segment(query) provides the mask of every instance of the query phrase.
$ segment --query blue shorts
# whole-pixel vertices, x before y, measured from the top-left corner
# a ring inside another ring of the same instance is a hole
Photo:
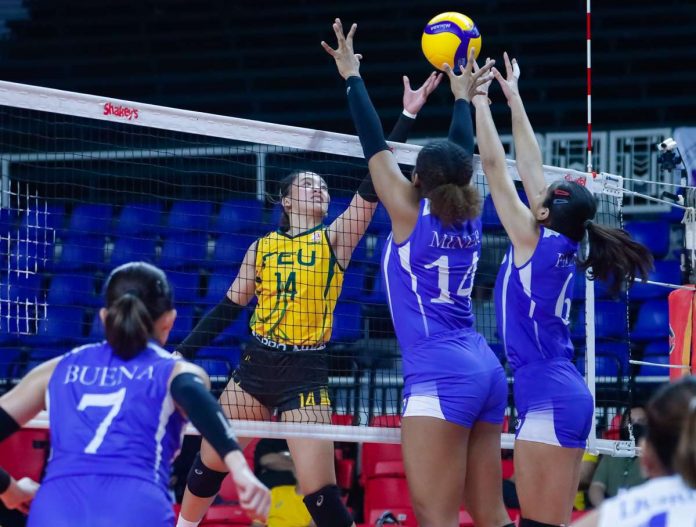
[[[165,491],[154,483],[131,477],[103,475],[82,475],[76,476],[57,477],[47,481],[41,485],[31,505],[27,527],[174,527],[175,520],[172,503]]]
[[[418,416],[436,417],[471,429],[478,420],[494,424],[502,423],[508,398],[507,383],[505,372],[499,361],[482,336],[472,330],[458,330],[436,336],[403,353],[404,371],[404,394],[403,417]]]
[[[518,416],[516,439],[542,443],[569,448],[585,448],[594,417],[594,400],[583,378],[569,359],[560,358],[534,362],[518,368],[514,375],[514,395]]]

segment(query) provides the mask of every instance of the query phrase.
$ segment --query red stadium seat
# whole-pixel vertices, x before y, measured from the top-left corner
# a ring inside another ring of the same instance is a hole
[[[29,477],[36,481],[40,481],[49,448],[49,430],[21,429],[0,443],[0,465],[16,479],[24,477]]]
[[[383,461],[379,460],[374,466],[374,477],[405,477],[405,470],[403,460],[397,460]]]
[[[200,526],[212,527],[212,525],[251,525],[251,520],[245,511],[238,505],[215,505],[210,507],[203,521],[201,522]]]
[[[386,415],[374,416],[370,421],[370,426],[377,427],[382,427],[397,428],[401,426],[401,415],[397,414]]]
[[[349,414],[339,414],[333,413],[331,420],[333,425],[351,426],[354,420],[354,416]]]
[[[411,509],[412,505],[410,499],[407,482],[405,478],[373,478],[368,480],[365,486],[364,507],[365,517],[370,518],[373,511],[378,510]]]
[[[362,465],[361,482],[364,486],[367,480],[376,476],[375,469],[377,463],[382,462],[397,461],[403,463],[403,459],[400,445],[373,443],[365,443],[362,447]]]
[[[336,459],[335,464],[337,485],[341,490],[347,491],[351,489],[353,481],[353,477],[355,466],[355,461],[351,459]]]

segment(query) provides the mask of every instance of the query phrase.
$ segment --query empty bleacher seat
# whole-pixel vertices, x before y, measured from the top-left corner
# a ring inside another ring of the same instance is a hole
[[[141,238],[123,237],[117,239],[114,243],[110,259],[110,267],[114,268],[123,264],[134,261],[144,261],[152,264],[156,263],[156,253],[157,249],[155,240],[151,238]]]
[[[483,201],[481,220],[484,229],[491,230],[500,230],[503,228],[494,205],[491,194],[487,194]]]
[[[56,235],[64,234],[63,229],[65,222],[66,215],[64,205],[53,204],[40,204],[35,207],[29,206],[28,210],[24,212],[19,228],[20,237],[32,232],[42,234],[45,230],[46,238],[54,234],[49,231],[54,231]]]
[[[594,314],[595,320],[595,336],[598,338],[604,338],[608,339],[615,338],[620,338],[626,334],[627,326],[627,307],[625,303],[620,301],[597,301],[595,304]]]
[[[599,341],[596,343],[595,356],[595,373],[599,376],[611,376],[624,375],[628,373],[628,369],[629,351],[627,342],[617,342]]]
[[[199,281],[200,277],[197,271],[184,272],[180,271],[172,271],[166,270],[167,278],[173,290],[175,303],[177,305],[188,303],[197,303],[200,299]]]
[[[30,338],[32,343],[53,344],[65,344],[70,345],[78,343],[83,340],[84,325],[84,309],[80,307],[68,306],[49,306],[47,310],[46,318],[39,320],[38,324],[37,335]]]
[[[172,206],[167,218],[166,229],[169,234],[174,233],[179,233],[185,231],[195,231],[208,232],[211,221],[211,216],[213,212],[213,208],[212,203],[201,201],[176,201]]]
[[[128,236],[152,234],[159,233],[161,229],[163,204],[159,202],[151,203],[138,203],[128,204],[123,207],[117,221],[115,231],[118,236]]]
[[[174,325],[169,335],[169,341],[173,344],[177,344],[186,338],[190,333],[194,325],[194,308],[190,305],[177,306],[177,317],[174,323]]]
[[[187,234],[173,234],[164,240],[160,260],[161,267],[168,269],[178,269],[196,267],[203,265],[207,259],[208,243],[207,236],[203,233],[189,233]]]
[[[386,237],[391,230],[391,221],[385,207],[379,202],[368,228],[368,232]]]
[[[334,318],[332,335],[331,339],[335,342],[352,342],[358,340],[362,335],[362,328],[361,307],[359,303],[351,302],[338,302],[334,311]]]
[[[631,337],[636,340],[646,341],[655,339],[666,338],[669,334],[669,314],[667,301],[666,300],[651,300],[646,302],[640,306],[637,318],[634,326],[631,332]]]
[[[654,270],[650,272],[648,279],[652,281],[678,285],[682,283],[682,278],[680,266],[680,262],[676,260],[671,260],[659,261],[654,262]],[[666,298],[671,289],[663,286],[642,283],[637,280],[630,291],[630,300],[644,300],[662,298]]]
[[[364,286],[365,276],[363,266],[356,264],[349,266],[346,270],[344,275],[341,296],[341,300],[360,300],[364,298]]]
[[[669,224],[665,221],[632,221],[625,224],[625,228],[634,240],[646,246],[651,252],[655,258],[660,259],[667,255],[669,249],[670,239],[670,229]]]
[[[52,306],[71,306],[94,307],[101,305],[101,299],[97,296],[95,288],[95,277],[91,274],[65,274],[54,276],[51,280],[47,296],[47,303]]]
[[[77,271],[100,270],[104,268],[104,252],[105,244],[103,236],[77,236],[65,239],[62,243],[60,253],[53,261],[51,268],[55,271],[63,272],[68,271],[72,272]]]
[[[68,237],[75,238],[87,235],[94,235],[107,233],[111,233],[111,225],[113,213],[113,206],[105,204],[82,204],[76,206],[73,210],[70,216],[68,227],[65,233]]]
[[[263,222],[263,203],[257,200],[241,199],[227,201],[223,203],[217,216],[214,228],[216,232],[221,234],[234,233],[259,233],[265,229],[265,225]]]
[[[219,303],[226,294],[237,275],[237,270],[229,273],[212,274],[208,278],[207,288],[203,300],[204,304],[213,305]]]
[[[385,477],[368,479],[365,484],[364,507],[366,518],[372,518],[378,511],[378,517],[385,511],[395,509],[410,510],[412,507],[406,478],[396,477]],[[409,525],[416,525],[415,522]]]
[[[235,266],[239,266],[251,244],[256,239],[238,234],[228,234],[220,236],[216,240],[211,265],[217,268]]]

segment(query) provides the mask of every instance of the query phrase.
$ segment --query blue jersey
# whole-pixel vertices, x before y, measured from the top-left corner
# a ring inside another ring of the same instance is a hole
[[[444,227],[438,218],[430,213],[430,201],[422,198],[419,209],[419,216],[413,231],[406,241],[396,244],[390,235],[384,250],[382,260],[382,272],[396,335],[402,349],[409,349],[421,341],[448,331],[473,328],[474,324],[471,296],[477,264],[481,248],[481,220],[477,218],[457,226]]]
[[[560,233],[541,226],[540,238],[533,255],[523,266],[517,267],[514,262],[514,248],[511,246],[501,265],[495,287],[496,316],[499,336],[503,341],[509,362],[513,370],[535,361],[560,357],[573,359],[573,348],[568,327],[578,244]]]
[[[153,483],[166,490],[169,482],[172,461],[180,449],[185,419],[176,409],[168,389],[168,382],[176,361],[169,353],[153,343],[149,343],[146,349],[133,359],[125,361],[116,356],[106,341],[79,347],[63,356],[57,365],[49,382],[46,398],[49,417],[52,450],[47,469],[45,481],[65,476],[92,474],[136,477]]]

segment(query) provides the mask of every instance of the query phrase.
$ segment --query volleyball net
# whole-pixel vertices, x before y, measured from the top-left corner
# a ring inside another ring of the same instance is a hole
[[[97,309],[102,306],[101,289],[110,269],[133,260],[152,262],[164,270],[173,286],[178,317],[166,348],[172,350],[189,334],[200,318],[225,296],[251,243],[277,228],[282,211],[277,202],[279,181],[296,170],[316,172],[326,181],[331,195],[326,224],[343,213],[367,170],[358,139],[352,136],[175,109],[5,82],[0,82],[0,381],[6,390],[37,364],[81,344],[104,339]],[[385,287],[379,268],[380,255],[391,226],[381,205],[346,268],[334,315],[330,343],[321,351],[322,367],[328,368],[329,391],[302,402],[307,409],[330,400],[334,415],[332,424],[318,424],[309,411],[306,423],[267,422],[250,419],[233,420],[238,436],[273,437],[307,436],[345,441],[399,442],[398,417],[402,408],[401,358],[387,307]],[[584,280],[579,274],[572,299],[571,330],[577,351],[576,366],[585,376],[596,398],[597,418],[590,448],[615,455],[632,455],[633,442],[602,437],[613,416],[633,403],[635,373],[630,361],[637,349],[629,331],[632,321],[631,300],[626,293],[610,299],[600,283]],[[509,242],[493,206],[477,157],[474,181],[484,199],[482,248],[472,294],[477,327],[504,363],[504,353],[494,325],[493,284]],[[194,359],[208,371],[216,389],[221,391],[252,339],[249,327],[255,307],[254,303]],[[587,186],[599,200],[599,222],[622,227],[623,178],[609,174],[590,176],[577,170],[544,166],[546,180],[571,179]],[[279,303],[270,311],[287,309],[295,292],[316,289],[316,283],[301,274],[277,279]],[[297,328],[272,326],[274,312],[264,314],[281,341],[315,330],[306,321],[327,319],[324,313],[290,313]],[[405,174],[412,169],[420,146],[393,143],[394,153]],[[283,258],[300,258],[307,265],[315,258],[289,243]],[[503,436],[503,447],[512,448],[515,410],[510,394],[509,431]],[[302,310],[323,309],[319,298],[303,304]],[[508,161],[509,174],[519,181],[514,162]],[[45,415],[32,424],[46,427]],[[382,116],[386,130],[390,128],[389,116]],[[269,379],[269,391],[281,374]],[[86,385],[99,379],[84,379]]]

